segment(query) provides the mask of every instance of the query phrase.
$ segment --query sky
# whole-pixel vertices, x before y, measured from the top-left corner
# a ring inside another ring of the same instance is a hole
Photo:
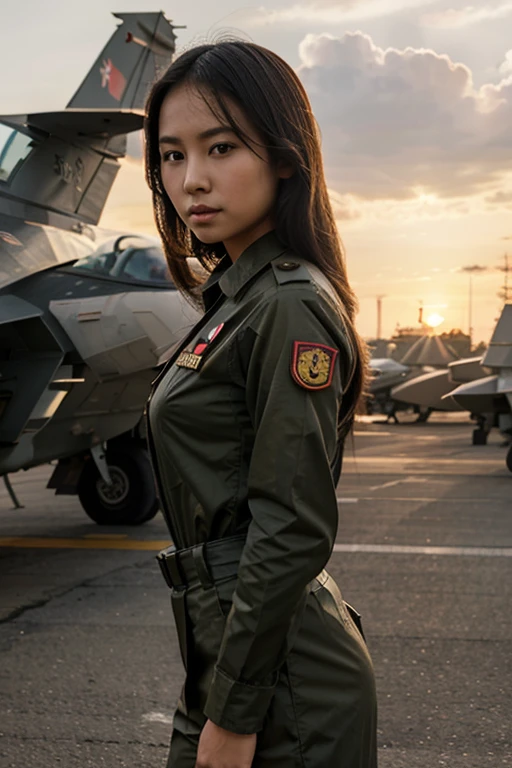
[[[123,0],[113,11],[164,11],[168,19],[187,28],[178,30],[178,50],[228,34],[248,39],[275,50],[295,68],[306,88],[321,130],[326,176],[346,253],[350,279],[360,301],[359,329],[367,338],[376,335],[377,296],[382,296],[383,335],[391,335],[397,326],[416,325],[421,302],[426,314],[437,313],[446,318],[438,332],[457,327],[469,330],[469,286],[472,281],[474,341],[488,340],[502,305],[496,294],[503,282],[504,255],[512,246],[512,0],[434,0],[262,0],[261,4],[246,5],[234,0],[164,1],[159,8],[146,0]],[[116,27],[105,0],[17,0],[1,10],[2,44],[0,48],[0,110],[3,114],[63,109]],[[144,184],[140,160],[127,157],[116,180],[100,223],[107,227],[154,233],[150,199]]]

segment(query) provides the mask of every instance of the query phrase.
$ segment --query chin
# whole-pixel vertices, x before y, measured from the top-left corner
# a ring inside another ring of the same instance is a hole
[[[217,243],[222,242],[222,238],[220,238],[212,233],[204,232],[195,232],[194,230],[193,235],[202,243],[206,245],[212,245]]]

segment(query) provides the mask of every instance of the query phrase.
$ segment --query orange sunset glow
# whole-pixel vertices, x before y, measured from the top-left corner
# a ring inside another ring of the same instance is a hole
[[[255,6],[241,6],[232,0],[190,5],[177,0],[169,10],[175,23],[187,28],[177,30],[178,52],[196,43],[235,35],[272,48],[295,68],[308,93],[321,131],[326,175],[338,224],[346,249],[349,273],[360,301],[359,328],[367,338],[377,333],[377,296],[382,296],[382,333],[388,337],[399,326],[417,326],[420,304],[445,317],[439,331],[473,328],[473,342],[488,341],[504,299],[497,296],[504,283],[504,257],[512,243],[512,171],[510,167],[512,136],[512,43],[510,38],[511,2],[492,0],[477,5],[458,0],[275,0]],[[4,17],[0,60],[3,82],[3,110],[4,114],[63,108],[111,32],[110,9],[98,0],[92,0],[79,24],[70,4],[56,0],[53,12],[37,13],[38,25],[26,28],[26,6],[14,5]],[[154,233],[150,199],[144,183],[140,147],[131,139],[131,155],[123,164],[103,214],[102,226]],[[27,54],[20,57],[14,43],[22,27]],[[33,62],[46,77],[35,87]],[[141,10],[136,0],[126,0],[124,10]]]

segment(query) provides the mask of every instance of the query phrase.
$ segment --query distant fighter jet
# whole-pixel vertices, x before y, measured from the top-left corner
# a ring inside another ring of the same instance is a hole
[[[512,436],[512,304],[505,304],[492,337],[487,351],[482,360],[482,365],[491,375],[474,382],[465,383],[450,392],[449,396],[463,408],[469,410],[480,418],[481,422],[480,428],[483,433],[479,442],[484,443],[490,426],[497,425],[502,433],[508,436]],[[508,451],[506,460],[508,469],[512,472],[512,444]],[[489,425],[486,429],[485,424]]]
[[[87,514],[99,524],[138,524],[153,517],[158,507],[145,442],[143,410],[155,368],[198,316],[171,283],[164,256],[156,240],[119,234],[106,240],[96,227],[126,148],[126,134],[141,128],[146,90],[160,70],[169,64],[175,51],[174,28],[161,13],[114,13],[121,22],[64,112],[0,116],[0,472],[16,504],[7,474],[55,460],[57,465],[48,486],[60,494],[77,493]]]
[[[369,395],[367,407],[369,413],[380,413],[386,415],[388,422],[391,418],[398,424],[397,412],[407,407],[391,397],[391,390],[398,384],[408,379],[411,375],[411,369],[390,358],[371,358],[370,363],[370,371],[371,377],[369,385]]]
[[[369,408],[372,413],[376,410],[387,415],[388,422],[392,419],[398,424],[397,412],[414,410],[418,415],[417,422],[426,422],[433,411],[438,409],[445,410],[460,409],[454,404],[440,404],[437,392],[433,390],[432,383],[447,376],[447,366],[458,359],[456,353],[437,336],[423,336],[416,341],[399,362],[387,358],[370,360],[370,365],[373,377],[370,383],[370,395]],[[442,391],[443,395],[447,391],[445,387]]]
[[[391,395],[394,399],[415,407],[424,416],[419,420],[426,421],[433,411],[461,411],[466,410],[454,401],[446,397],[461,381],[473,381],[486,375],[481,366],[481,357],[450,361],[447,367],[436,370],[428,371],[394,387],[391,391]]]

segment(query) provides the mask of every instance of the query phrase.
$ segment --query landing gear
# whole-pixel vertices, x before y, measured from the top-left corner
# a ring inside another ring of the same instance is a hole
[[[475,446],[487,445],[488,431],[484,429],[480,428],[474,428],[472,435],[472,444]]]
[[[128,441],[124,443],[119,440],[107,447],[106,460],[111,480],[110,484],[102,477],[93,458],[89,459],[84,466],[77,487],[77,492],[81,503],[88,516],[99,525],[139,525],[153,518],[158,510],[158,502],[149,458],[146,449],[134,442]]]
[[[492,425],[491,419],[486,415],[479,414],[475,416],[476,415],[471,414],[471,418],[477,422],[477,427],[473,430],[472,437],[472,444],[475,446],[487,445],[488,438]]]
[[[507,453],[506,462],[507,467],[511,473],[512,471],[512,446],[511,444]]]
[[[415,423],[426,423],[428,420],[434,409],[429,407],[418,406],[418,417]]]

